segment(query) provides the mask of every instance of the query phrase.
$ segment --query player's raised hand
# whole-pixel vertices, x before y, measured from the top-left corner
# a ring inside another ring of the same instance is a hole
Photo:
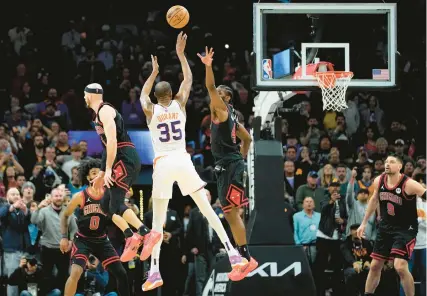
[[[155,56],[151,55],[152,67],[152,73],[153,73],[157,75],[159,72],[159,67],[157,59],[157,56]]]
[[[199,54],[197,54],[200,59],[205,65],[210,67],[212,64],[214,52],[213,53],[213,48],[210,48],[209,51],[207,45],[205,48],[205,54],[204,56],[198,53]]]
[[[112,175],[112,169],[110,168],[108,169],[106,169],[104,176],[104,186],[107,186],[105,187],[110,188],[112,186],[113,186],[114,181]]]
[[[179,54],[183,54],[186,46],[187,35],[182,32],[181,31],[178,35],[176,45],[176,53]]]

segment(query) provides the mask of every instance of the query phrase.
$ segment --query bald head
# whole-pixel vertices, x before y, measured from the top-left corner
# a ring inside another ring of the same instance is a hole
[[[20,199],[20,194],[18,189],[16,188],[10,188],[7,192],[7,200],[12,204],[16,202],[16,201]]]
[[[171,99],[172,95],[172,91],[171,86],[168,82],[163,81],[158,83],[157,83],[155,87],[155,93],[154,93],[157,99]]]
[[[100,101],[101,100],[102,100],[103,93],[103,89],[101,85],[97,83],[94,83],[87,85],[84,90],[84,92],[85,96],[84,96],[87,107],[89,107],[89,108],[95,104],[95,103]]]

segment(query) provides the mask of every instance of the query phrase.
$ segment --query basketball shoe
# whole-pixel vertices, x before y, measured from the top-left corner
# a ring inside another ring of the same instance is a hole
[[[157,232],[153,230],[152,229],[149,233],[144,236],[144,244],[143,249],[140,255],[140,260],[143,261],[147,259],[151,254],[152,250],[157,243],[162,237],[162,233]]]
[[[123,262],[127,262],[133,259],[137,254],[138,250],[142,243],[144,239],[144,237],[137,233],[134,233],[132,237],[127,238],[126,241],[125,247],[123,253],[119,259]]]
[[[142,285],[142,289],[143,291],[147,291],[152,290],[163,285],[163,281],[159,272],[154,272],[153,274],[149,275],[149,276],[146,282]]]
[[[232,281],[239,281],[243,279],[251,272],[257,268],[258,264],[258,263],[255,259],[251,257],[249,263],[246,258],[239,256],[231,256],[230,259],[232,270],[229,274],[228,272],[228,278]]]

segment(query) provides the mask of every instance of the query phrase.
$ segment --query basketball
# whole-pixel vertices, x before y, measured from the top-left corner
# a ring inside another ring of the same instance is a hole
[[[168,11],[166,17],[168,24],[172,27],[178,29],[182,28],[188,24],[190,18],[189,13],[185,7],[178,5],[171,7]]]

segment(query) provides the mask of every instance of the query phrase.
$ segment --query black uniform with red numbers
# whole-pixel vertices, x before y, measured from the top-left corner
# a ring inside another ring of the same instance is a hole
[[[245,194],[246,165],[240,152],[240,147],[237,142],[236,131],[239,124],[235,115],[233,107],[227,104],[228,117],[226,121],[222,122],[218,122],[212,121],[211,126],[211,150],[215,160],[215,172],[217,179],[218,198],[219,198],[222,208],[225,213],[229,212],[234,207],[241,207],[247,205],[249,201]]]
[[[120,211],[125,210],[124,201],[125,195],[139,174],[141,166],[141,162],[135,146],[132,142],[125,128],[124,120],[119,112],[114,109],[116,114],[114,119],[116,127],[117,151],[116,158],[114,161],[112,169],[112,176],[114,183],[112,187],[107,190],[103,203],[104,209],[109,214],[121,214]],[[107,105],[114,108],[111,104],[103,102],[99,107],[98,112],[95,116],[93,121],[97,132],[101,139],[102,144],[104,147],[102,158],[101,170],[105,172],[106,162],[106,150],[107,140],[103,126],[103,124],[99,116],[99,111]]]
[[[387,174],[381,174],[378,191],[381,220],[373,252],[371,256],[376,259],[383,260],[390,260],[394,258],[400,258],[409,260],[415,245],[418,229],[416,195],[407,195],[405,192],[405,184],[410,178],[403,173],[398,183],[392,188],[387,187]]]
[[[71,255],[72,264],[80,265],[83,268],[85,268],[90,254],[92,254],[102,262],[102,266],[105,268],[113,262],[121,260],[108,238],[106,233],[108,218],[101,208],[101,197],[91,196],[87,189],[82,191],[79,196],[74,198],[82,198],[82,200],[77,221],[78,228],[72,248]]]

